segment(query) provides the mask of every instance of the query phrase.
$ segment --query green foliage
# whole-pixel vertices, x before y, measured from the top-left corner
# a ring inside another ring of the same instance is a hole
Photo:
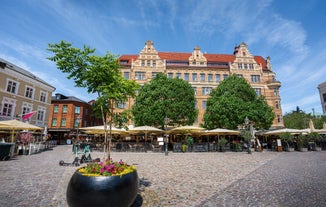
[[[195,107],[196,102],[193,89],[189,83],[181,79],[173,78],[168,78],[162,73],[160,73],[148,83],[143,86],[140,90],[136,98],[135,103],[132,108],[132,113],[134,117],[134,121],[136,125],[146,125],[155,126],[163,128],[164,126],[164,118],[167,117],[170,119],[169,125],[174,124],[179,126],[182,125],[192,124],[197,116],[198,113]]]
[[[221,128],[236,129],[238,126],[243,124],[245,117],[248,117],[253,124],[255,128],[259,129],[261,128],[266,129],[270,128],[271,125],[275,116],[273,110],[266,102],[262,96],[258,97],[253,89],[244,78],[240,78],[235,75],[233,75],[228,78],[220,83],[218,87],[212,91],[210,97],[207,101],[207,108],[204,115],[204,127],[208,129]]]
[[[117,57],[109,53],[103,56],[94,55],[95,49],[91,49],[90,47],[86,46],[82,49],[72,47],[73,44],[62,41],[57,44],[48,44],[48,50],[55,54],[54,56],[47,58],[56,63],[58,69],[67,74],[67,79],[73,79],[76,87],[82,87],[86,88],[88,93],[97,93],[98,97],[94,104],[94,109],[101,112],[104,126],[106,126],[107,118],[112,117],[109,121],[111,126],[113,122],[114,110],[114,104],[120,101],[124,101],[129,97],[135,97],[135,92],[138,88],[138,84],[134,81],[124,79],[120,72],[119,68],[120,66],[118,62]],[[107,135],[107,130],[105,130],[105,139]]]
[[[306,136],[302,134],[300,134],[297,139],[296,142],[297,140],[297,144],[299,149],[308,147],[309,138]]]
[[[188,146],[190,146],[194,144],[194,139],[190,136],[188,136],[186,140],[187,147]]]
[[[284,125],[286,128],[290,128],[301,129],[309,128],[309,121],[310,119],[313,121],[315,129],[319,129],[323,128],[323,123],[326,123],[326,116],[316,117],[309,113],[306,113],[303,111],[298,107],[296,109],[289,113],[286,113],[283,117]]]

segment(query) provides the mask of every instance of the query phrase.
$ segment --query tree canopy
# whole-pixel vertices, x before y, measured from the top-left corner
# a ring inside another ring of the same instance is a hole
[[[286,113],[283,117],[284,125],[286,128],[290,128],[301,129],[309,128],[309,123],[310,119],[312,120],[314,125],[315,129],[319,129],[323,128],[323,124],[326,123],[326,116],[316,117],[310,114],[311,113],[306,113],[303,111],[297,106],[296,109],[289,113]]]
[[[184,125],[192,124],[196,119],[198,112],[195,107],[196,101],[194,94],[194,91],[189,83],[181,79],[175,78],[168,78],[163,73],[159,73],[148,83],[143,86],[140,90],[132,108],[132,112],[134,119],[135,125],[149,125],[164,128],[165,118],[166,117],[170,120],[169,124]]]
[[[97,109],[100,109],[102,116],[105,132],[105,139],[107,135],[106,125],[108,120],[111,127],[112,126],[114,114],[113,108],[115,103],[119,101],[124,101],[129,97],[135,96],[135,92],[138,88],[138,84],[134,81],[124,79],[119,69],[120,66],[116,56],[108,52],[106,55],[102,56],[94,55],[95,50],[85,45],[83,49],[71,47],[73,45],[62,40],[60,43],[54,44],[48,44],[48,50],[55,54],[54,56],[47,58],[56,63],[58,69],[68,74],[67,79],[73,79],[76,87],[82,87],[86,88],[88,93],[97,93],[98,97],[95,101],[95,105]],[[107,145],[107,149],[109,150],[109,145]]]
[[[235,75],[232,75],[225,80],[220,83],[217,88],[214,89],[210,95],[207,101],[207,108],[204,115],[204,127],[210,129],[217,128],[221,128],[236,129],[239,125],[243,125],[245,118],[247,116],[255,128],[261,128],[268,129],[271,125],[275,116],[273,110],[266,102],[263,96],[257,96],[255,91],[250,85],[244,78],[240,78]]]

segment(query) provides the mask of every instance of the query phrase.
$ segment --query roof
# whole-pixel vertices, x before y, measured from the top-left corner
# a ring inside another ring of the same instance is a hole
[[[193,53],[173,52],[158,52],[158,55],[161,59],[169,61],[173,61],[188,62],[189,58],[192,54]],[[206,58],[208,62],[225,63],[234,62],[235,58],[235,55],[231,54],[203,54],[205,58]],[[139,55],[132,54],[128,54],[126,55],[121,55],[119,58],[119,62],[125,65],[131,65],[132,60],[134,60],[138,59]],[[266,60],[261,56],[254,56],[254,60],[258,63],[256,64],[261,64],[263,69],[267,69],[266,64]]]
[[[54,95],[56,96],[52,96],[51,101],[51,102],[54,101],[58,101],[62,102],[64,101],[73,102],[71,101],[78,102],[88,104],[89,104],[89,103],[82,100],[76,97],[72,96],[65,96],[59,93],[58,93],[56,94]]]
[[[8,68],[12,70],[25,76],[35,80],[48,86],[54,89],[55,91],[55,87],[49,84],[45,81],[41,79],[32,73],[12,63],[1,58],[0,59],[0,67],[3,68],[7,67]]]

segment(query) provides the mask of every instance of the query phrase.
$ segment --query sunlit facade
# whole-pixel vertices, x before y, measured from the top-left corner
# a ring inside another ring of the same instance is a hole
[[[219,83],[229,77],[230,75],[235,74],[240,77],[244,77],[256,91],[257,95],[261,95],[265,97],[268,104],[274,109],[275,117],[272,127],[274,128],[283,127],[282,111],[281,104],[281,99],[279,91],[281,84],[276,78],[275,72],[273,72],[269,56],[265,59],[264,57],[252,55],[249,51],[246,44],[242,43],[234,48],[233,54],[211,54],[203,53],[197,45],[192,52],[159,52],[155,49],[152,41],[146,41],[145,45],[139,54],[129,55],[122,55],[119,59],[122,75],[127,79],[135,80],[142,85],[150,81],[158,73],[164,73],[170,78],[180,78],[190,83],[194,90],[197,102],[196,106],[199,111],[198,118],[193,125],[198,125],[203,122],[203,117],[206,107],[207,100],[212,90],[217,87]],[[120,108],[129,110],[134,102],[131,98],[128,102],[122,104]]]

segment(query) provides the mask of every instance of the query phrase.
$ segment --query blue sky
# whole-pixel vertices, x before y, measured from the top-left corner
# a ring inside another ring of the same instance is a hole
[[[74,87],[73,81],[67,80],[66,75],[57,69],[54,63],[47,60],[52,54],[46,50],[48,43],[56,43],[62,40],[70,42],[76,47],[87,45],[97,49],[97,54],[103,55],[108,51],[116,55],[129,54],[138,54],[144,46],[146,40],[152,40],[156,49],[161,52],[192,52],[195,46],[200,46],[202,51],[208,53],[229,54],[233,53],[234,46],[242,42],[246,42],[252,55],[270,56],[273,69],[277,75],[277,79],[282,82],[281,93],[283,113],[290,112],[298,106],[307,113],[322,112],[317,85],[326,81],[326,66],[325,62],[326,52],[326,2],[322,0],[309,0],[305,1],[289,0],[200,0],[132,0],[126,1],[114,0],[1,0],[0,27],[0,57],[28,70],[57,88],[55,92],[74,96],[86,101],[94,99],[96,95],[88,94],[85,89]]]

